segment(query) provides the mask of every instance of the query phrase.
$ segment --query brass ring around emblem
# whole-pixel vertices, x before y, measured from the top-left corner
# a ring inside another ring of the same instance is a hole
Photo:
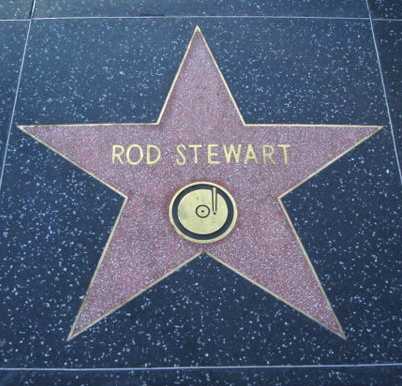
[[[192,183],[181,188],[174,196],[171,201],[169,208],[169,213],[170,221],[178,234],[188,240],[198,243],[211,243],[222,239],[230,233],[236,224],[237,216],[237,211],[236,204],[231,194],[224,188],[214,183],[201,181]]]

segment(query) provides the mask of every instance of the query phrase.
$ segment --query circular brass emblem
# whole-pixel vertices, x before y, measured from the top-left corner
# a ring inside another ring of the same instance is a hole
[[[236,205],[232,196],[226,189],[214,183],[208,182],[196,182],[185,186],[178,191],[171,200],[169,211],[170,220],[178,234],[188,240],[199,243],[210,243],[221,239],[231,232],[236,222],[237,216],[237,212]]]

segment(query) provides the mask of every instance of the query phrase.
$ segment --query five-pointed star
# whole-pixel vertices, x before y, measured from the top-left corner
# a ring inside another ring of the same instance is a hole
[[[306,180],[377,131],[378,126],[319,125],[245,124],[243,119],[203,36],[197,26],[157,122],[148,124],[117,124],[25,126],[23,130],[124,196],[125,200],[70,333],[69,338],[76,336],[200,254],[205,251],[217,260],[292,307],[344,338],[344,333],[321,286],[317,276],[281,202],[281,196]],[[170,200],[178,189],[194,181],[209,181],[218,183],[230,191],[236,202],[239,214],[235,229],[222,240],[203,246],[180,237],[169,222],[168,209]],[[247,162],[226,163],[221,153],[213,157],[216,163],[207,163],[207,157],[200,154],[196,163],[193,157],[183,165],[177,165],[176,144],[253,144],[257,150],[261,144],[289,145],[286,163],[278,147],[273,161],[263,165],[261,158]],[[161,148],[161,160],[155,165],[132,165],[112,162],[112,145],[153,144]]]

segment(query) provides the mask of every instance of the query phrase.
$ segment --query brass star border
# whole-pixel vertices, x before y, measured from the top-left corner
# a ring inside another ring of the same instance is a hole
[[[230,97],[239,119],[244,127],[276,127],[281,126],[302,128],[307,127],[340,127],[359,128],[366,127],[375,128],[374,132],[358,141],[352,146],[332,159],[328,162],[277,197],[278,202],[286,218],[287,222],[303,253],[304,257],[310,268],[330,309],[332,310],[331,304],[325,292],[303,244],[291,220],[282,200],[285,196],[319,173],[382,129],[382,126],[374,125],[350,125],[328,124],[250,124],[246,123],[232,94],[210,48],[199,27],[196,26],[184,54],[156,122],[140,123],[108,123],[82,124],[87,127],[94,126],[117,126],[121,127],[128,126],[152,127],[160,124],[173,91],[196,35],[201,36],[229,97]],[[128,199],[127,195],[80,165],[29,131],[31,129],[36,127],[51,128],[57,126],[70,127],[77,127],[77,124],[65,124],[61,125],[18,125],[19,129],[75,166],[123,197],[123,202],[93,275],[91,279],[83,301],[80,307],[69,334],[67,340],[72,339],[129,302],[186,265],[194,259],[205,253],[213,259],[279,300],[327,329],[328,327],[302,310],[249,277],[206,250],[202,249],[191,257],[128,298],[89,324],[83,329],[76,332],[76,326],[78,318],[88,299],[88,293],[103,262],[123,212],[126,207]],[[346,336],[339,321],[334,313],[340,332],[331,331],[346,340]]]

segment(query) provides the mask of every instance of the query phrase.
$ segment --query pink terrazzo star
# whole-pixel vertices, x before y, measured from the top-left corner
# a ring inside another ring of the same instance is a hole
[[[69,336],[73,338],[135,297],[204,251],[255,284],[338,335],[345,336],[302,245],[293,228],[280,201],[282,195],[304,181],[377,131],[379,127],[336,125],[285,125],[281,124],[253,125],[245,124],[200,30],[197,27],[157,123],[145,124],[116,124],[33,126],[21,127],[24,131],[123,195],[125,202],[100,260]],[[223,186],[234,196],[239,214],[235,229],[222,240],[206,245],[197,244],[180,237],[169,222],[168,206],[176,191],[192,181],[211,181]],[[197,163],[188,161],[184,166],[177,165],[176,144],[253,144],[257,150],[263,144],[289,144],[287,163],[278,149],[273,162],[263,163],[261,157],[255,162],[226,163],[221,153],[214,158],[220,163],[209,164],[201,152]],[[112,163],[112,144],[126,146],[133,144],[154,144],[161,148],[161,160],[155,165],[133,165]]]

